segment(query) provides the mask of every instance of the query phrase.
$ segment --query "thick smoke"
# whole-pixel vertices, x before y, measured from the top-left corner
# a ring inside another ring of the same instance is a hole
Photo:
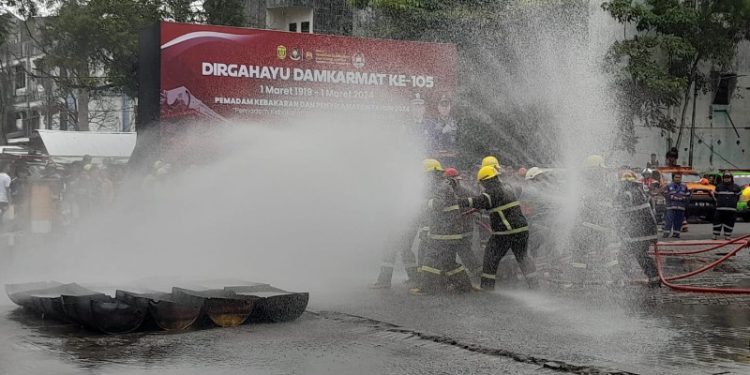
[[[268,282],[291,289],[335,288],[356,283],[360,286],[376,275],[380,255],[392,232],[403,225],[416,210],[421,190],[421,153],[419,145],[410,143],[398,126],[360,118],[338,118],[293,121],[282,127],[247,124],[237,124],[219,135],[220,155],[207,165],[179,168],[152,187],[142,188],[139,178],[129,181],[113,208],[102,208],[67,236],[48,247],[17,250],[5,268],[2,283],[53,279],[65,282],[88,282],[129,283],[144,278],[158,277],[163,280],[193,278],[233,278]]]

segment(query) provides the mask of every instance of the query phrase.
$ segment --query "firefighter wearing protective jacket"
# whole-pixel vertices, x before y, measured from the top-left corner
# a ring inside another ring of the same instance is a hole
[[[657,222],[649,202],[650,198],[644,191],[641,183],[637,182],[635,174],[631,172],[625,172],[621,177],[621,182],[614,201],[618,234],[623,243],[623,248],[620,252],[621,258],[619,262],[624,268],[628,262],[623,257],[634,256],[639,265],[648,278],[649,285],[656,286],[661,285],[654,260],[647,254],[651,243],[657,241]],[[624,269],[626,275],[628,270]]]
[[[478,278],[481,273],[481,264],[476,255],[472,250],[472,240],[474,233],[474,219],[469,211],[463,211],[461,217],[462,219],[460,232],[470,234],[463,239],[464,243],[459,248],[458,255],[462,263],[465,265],[472,276]],[[467,198],[475,195],[472,191],[461,184],[462,177],[457,169],[453,168],[446,168],[444,174],[449,184],[450,184],[458,198]]]
[[[603,250],[609,248],[613,238],[614,230],[612,200],[613,196],[612,187],[614,181],[608,181],[612,174],[611,168],[606,165],[604,158],[600,155],[589,155],[584,159],[583,170],[584,183],[580,193],[580,203],[577,215],[573,238],[574,244],[570,265],[579,282],[583,282],[602,269],[593,266],[600,266],[602,255],[609,256]],[[604,267],[608,268],[616,266],[618,262],[614,260],[605,263]]]
[[[739,186],[734,183],[733,176],[730,172],[725,172],[722,176],[722,182],[716,186],[715,191],[712,193],[716,202],[716,208],[713,220],[713,239],[716,240],[721,234],[723,229],[725,238],[729,240],[732,234],[736,217],[737,206],[742,190]]]
[[[442,168],[435,159],[428,159],[424,162],[425,170],[429,173],[431,192],[426,209],[429,225],[429,231],[426,237],[428,244],[424,249],[424,256],[420,268],[419,287],[411,289],[410,293],[416,295],[432,294],[446,290],[450,286],[455,292],[471,292],[472,286],[466,268],[455,261],[459,249],[467,243],[466,239],[471,235],[466,229],[455,191],[448,181],[444,178]]]
[[[418,261],[411,249],[417,233],[420,238],[420,249],[425,245],[422,240],[424,228],[424,218],[419,218],[411,225],[407,225],[401,232],[396,234],[396,237],[387,244],[388,248],[383,255],[380,271],[376,282],[370,285],[370,289],[387,289],[391,287],[393,273],[397,257],[399,253],[408,278],[407,285],[414,286],[418,284]],[[442,171],[442,167],[438,161],[433,159],[429,159],[422,163],[425,171]]]
[[[477,178],[484,190],[482,194],[469,198],[459,199],[458,204],[463,207],[469,207],[486,210],[490,212],[491,227],[493,231],[486,247],[481,278],[481,288],[487,290],[494,290],[497,271],[500,262],[508,250],[512,251],[528,284],[532,288],[539,287],[534,262],[527,254],[528,231],[529,227],[526,218],[521,210],[520,204],[512,190],[500,181],[498,177],[498,172],[493,166],[489,165],[479,169]]]
[[[665,195],[667,208],[666,209],[665,222],[663,230],[663,237],[666,238],[671,234],[673,238],[679,238],[683,221],[685,217],[685,213],[688,206],[691,193],[685,185],[681,183],[682,179],[682,175],[676,172],[672,177],[672,182],[666,188],[664,193]]]

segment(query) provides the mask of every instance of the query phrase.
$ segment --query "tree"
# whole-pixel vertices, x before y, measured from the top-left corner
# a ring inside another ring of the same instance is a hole
[[[35,42],[45,55],[39,68],[29,74],[36,78],[48,78],[54,80],[60,98],[69,104],[72,123],[77,124],[77,130],[89,130],[88,102],[92,99],[103,95],[123,93],[130,97],[137,96],[137,56],[139,31],[148,25],[161,20],[194,21],[200,17],[195,1],[181,0],[46,0],[44,5],[55,11],[54,15],[45,19],[41,26],[41,35]],[[38,10],[37,1],[17,1],[22,7],[20,13],[33,17]]]
[[[206,15],[206,23],[214,25],[239,26],[244,26],[246,23],[246,16],[244,12],[245,1],[241,0],[205,0],[203,5]]]
[[[603,9],[620,22],[635,26],[638,33],[631,38],[614,43],[610,51],[609,60],[620,72],[618,83],[622,105],[621,129],[632,129],[636,118],[645,125],[678,132],[676,146],[680,144],[682,132],[686,123],[686,114],[691,93],[710,89],[710,78],[701,68],[706,67],[723,72],[729,71],[736,52],[737,44],[750,35],[750,0],[694,0],[690,1],[670,0],[611,0],[602,4]],[[681,105],[679,123],[667,114],[667,108]]]

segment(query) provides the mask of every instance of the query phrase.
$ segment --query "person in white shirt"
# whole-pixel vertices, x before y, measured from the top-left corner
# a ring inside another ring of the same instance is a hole
[[[7,173],[8,167],[4,165],[0,171],[0,225],[2,222],[2,218],[7,209],[9,205],[10,199],[10,190],[11,178]]]

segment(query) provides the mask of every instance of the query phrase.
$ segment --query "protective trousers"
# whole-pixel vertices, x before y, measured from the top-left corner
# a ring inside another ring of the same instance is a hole
[[[636,260],[643,272],[649,279],[649,281],[658,280],[658,274],[655,261],[649,256],[648,252],[650,248],[651,241],[635,241],[633,242],[627,242],[624,244],[623,251],[619,252],[621,257],[628,257],[633,256]],[[623,259],[618,263],[625,267],[629,263]],[[629,270],[622,269],[627,275]]]
[[[421,266],[420,287],[420,291],[430,294],[446,290],[449,285],[458,292],[466,292],[471,291],[472,286],[467,272],[465,267],[456,262],[456,256],[460,249],[469,243],[466,239],[458,240],[442,240],[430,239],[429,244],[424,250],[424,262]]]
[[[720,208],[715,211],[713,222],[713,235],[717,236],[721,235],[722,228],[726,237],[730,237],[732,234],[736,218],[736,211],[732,210],[721,210]]]
[[[487,290],[494,290],[495,286],[497,270],[500,262],[509,249],[512,251],[525,278],[530,288],[534,288],[538,287],[538,281],[536,277],[536,269],[533,260],[527,256],[528,232],[523,232],[509,235],[492,235],[489,240],[485,250],[483,266],[483,272],[481,276],[481,288]]]
[[[482,266],[477,256],[472,249],[472,237],[468,237],[459,241],[463,242],[458,249],[458,256],[462,264],[472,273],[480,271]]]
[[[409,280],[417,281],[417,261],[414,254],[411,249],[414,239],[414,232],[406,230],[402,237],[398,239],[394,246],[383,254],[382,264],[378,278],[377,284],[386,285],[390,285],[392,280],[392,276],[397,256],[400,252],[402,262],[404,265]]]
[[[664,228],[663,229],[664,233],[667,234],[671,233],[674,236],[678,236],[681,231],[682,226],[685,215],[685,210],[673,209],[668,208],[666,212]]]

